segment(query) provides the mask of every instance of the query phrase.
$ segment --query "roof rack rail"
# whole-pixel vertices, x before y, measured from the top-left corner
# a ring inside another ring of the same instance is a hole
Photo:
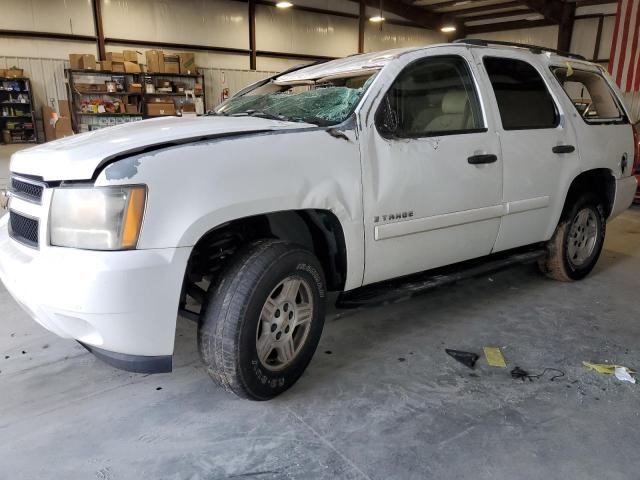
[[[517,47],[529,49],[533,53],[540,54],[544,52],[549,52],[575,59],[586,60],[584,56],[545,47],[514,42],[491,40],[468,38],[463,39],[457,39],[452,43],[462,43],[471,45],[484,46],[496,45]]]

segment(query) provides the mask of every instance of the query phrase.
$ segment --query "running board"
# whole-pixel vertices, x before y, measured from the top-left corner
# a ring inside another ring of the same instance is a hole
[[[542,249],[524,251],[520,250],[516,253],[496,254],[484,259],[477,259],[431,270],[421,273],[389,281],[380,282],[349,291],[341,293],[336,302],[336,308],[347,309],[380,305],[400,301],[429,290],[465,279],[475,277],[500,270],[516,264],[531,263],[546,255],[546,250]]]

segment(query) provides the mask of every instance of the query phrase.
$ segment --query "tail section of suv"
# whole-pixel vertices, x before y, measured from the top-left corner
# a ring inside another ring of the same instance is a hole
[[[422,272],[484,259],[537,259],[544,274],[566,282],[586,277],[599,258],[608,221],[630,206],[638,185],[633,173],[636,144],[629,116],[611,79],[597,64],[543,50],[476,42],[438,45],[359,55],[289,71],[249,86],[205,116],[194,119],[176,118],[154,119],[70,137],[15,153],[11,163],[12,187],[8,213],[0,221],[0,278],[19,304],[41,325],[62,337],[76,339],[104,361],[132,371],[170,371],[177,314],[198,321],[198,348],[209,375],[221,386],[242,397],[264,401],[293,386],[311,360],[322,331],[327,292],[363,292],[379,283]]]

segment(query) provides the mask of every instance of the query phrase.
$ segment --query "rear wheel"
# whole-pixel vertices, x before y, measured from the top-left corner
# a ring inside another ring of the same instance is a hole
[[[265,400],[277,396],[292,386],[302,374],[313,356],[322,332],[324,320],[325,285],[321,267],[312,253],[298,246],[274,240],[256,242],[238,254],[237,258],[226,270],[215,287],[210,289],[208,301],[199,323],[198,334],[199,351],[211,377],[223,387],[241,397],[256,400]]]
[[[606,224],[602,202],[594,194],[585,193],[578,197],[571,207],[565,212],[552,237],[547,243],[547,255],[539,261],[540,270],[550,277],[562,281],[570,281],[582,279],[591,272],[598,260],[604,243]]]

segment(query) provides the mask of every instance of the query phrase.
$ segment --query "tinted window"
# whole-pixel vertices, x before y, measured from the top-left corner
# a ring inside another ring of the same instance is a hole
[[[593,123],[604,120],[619,120],[623,117],[614,98],[610,88],[602,76],[596,73],[578,70],[563,68],[555,68],[554,72],[563,88],[582,117],[588,122]]]
[[[554,102],[546,86],[538,72],[529,64],[523,61],[503,58],[485,57],[484,63],[496,97],[504,130],[544,128],[552,128],[558,125],[558,117]]]
[[[432,57],[414,62],[405,68],[398,76],[385,96],[377,114],[376,121],[378,129],[384,136],[405,138],[475,131],[484,128],[480,106],[467,64],[461,57],[453,56]]]

